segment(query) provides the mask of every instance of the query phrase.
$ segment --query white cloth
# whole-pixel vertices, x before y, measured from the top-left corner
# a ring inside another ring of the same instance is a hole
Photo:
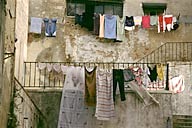
[[[175,77],[169,80],[169,91],[173,92],[174,93],[179,93],[183,91],[184,91],[185,87],[184,82],[184,76],[182,75],[177,76],[179,77]]]
[[[134,21],[135,25],[137,25],[141,26],[142,20],[142,16],[134,16],[133,19],[134,17]]]
[[[46,63],[38,63],[38,66],[40,70],[42,70],[46,68]]]
[[[41,33],[42,23],[42,18],[31,17],[30,31],[30,32],[35,33],[41,34],[39,33]]]
[[[47,71],[50,72],[51,72],[53,67],[52,64],[48,63],[47,64]]]
[[[68,67],[63,65],[61,65],[61,70],[63,74],[67,74],[67,71]]]
[[[61,71],[61,65],[56,63],[57,64],[53,64],[53,68],[56,72],[60,73]]]

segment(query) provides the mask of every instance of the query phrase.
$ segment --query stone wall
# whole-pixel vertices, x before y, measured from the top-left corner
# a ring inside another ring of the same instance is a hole
[[[171,94],[166,92],[162,93],[152,93],[152,94],[160,103],[160,105],[153,104],[149,106],[145,107],[144,106],[143,104],[136,95],[135,93],[131,92],[127,92],[126,95],[126,101],[122,102],[121,103],[120,98],[118,94],[115,109],[116,113],[116,117],[113,119],[109,121],[100,121],[96,119],[94,115],[95,109],[95,107],[90,107],[89,109],[90,119],[89,117],[90,126],[87,127],[90,128],[154,128],[155,125],[157,128],[161,128],[166,127],[166,122],[168,117],[172,118],[171,98],[172,96]],[[60,106],[61,94],[62,91],[46,91],[28,90],[29,93],[37,105],[40,109],[46,116],[48,118],[49,126],[52,128],[56,128],[57,126],[58,117],[59,111]]]

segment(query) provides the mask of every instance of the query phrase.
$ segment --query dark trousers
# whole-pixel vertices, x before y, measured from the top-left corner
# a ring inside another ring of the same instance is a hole
[[[117,84],[118,82],[120,93],[121,101],[125,101],[126,100],[125,96],[124,87],[124,83],[123,70],[119,69],[113,69],[113,100],[115,101],[116,92]]]

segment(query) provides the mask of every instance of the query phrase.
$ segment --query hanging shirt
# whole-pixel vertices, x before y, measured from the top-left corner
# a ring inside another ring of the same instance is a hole
[[[130,31],[135,29],[135,26],[133,16],[126,16],[125,23],[125,30],[126,30]]]
[[[125,32],[124,27],[125,23],[124,25],[125,21],[125,17],[121,18],[118,16],[117,17],[117,36],[116,40],[123,41],[125,37]]]
[[[106,15],[105,18],[105,23],[104,27],[105,26],[104,31],[105,33],[104,32],[104,37],[110,39],[116,39],[116,27],[117,19],[115,15]]]
[[[147,16],[142,16],[142,27],[145,28],[150,28],[150,16],[145,15]]]
[[[100,22],[99,33],[99,37],[102,38],[104,37],[104,24],[105,16],[103,14],[103,17],[100,13]]]

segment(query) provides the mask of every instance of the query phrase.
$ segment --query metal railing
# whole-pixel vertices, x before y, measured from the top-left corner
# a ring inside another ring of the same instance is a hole
[[[145,65],[154,64],[160,64],[158,63],[112,63],[94,62],[25,62],[24,65],[25,65],[24,76],[24,84],[23,84],[25,88],[62,88],[64,83],[65,77],[65,71],[61,71],[63,70],[61,68],[64,66],[74,66],[85,67],[83,66],[90,67],[94,67],[96,66],[102,69],[125,69],[131,67],[129,66],[134,66],[136,65],[142,68],[143,69],[147,66]],[[164,64],[164,75],[165,81],[164,81],[167,85],[168,76],[168,72],[167,74],[168,69],[168,65],[166,64]],[[54,70],[54,65],[55,65],[61,69],[57,70]],[[52,67],[52,69],[51,71],[49,67],[48,69],[48,65]],[[151,88],[157,88],[159,87],[155,86]]]
[[[192,61],[192,42],[167,42],[156,49],[154,50],[150,53],[137,61],[139,63],[163,63],[170,61]]]

